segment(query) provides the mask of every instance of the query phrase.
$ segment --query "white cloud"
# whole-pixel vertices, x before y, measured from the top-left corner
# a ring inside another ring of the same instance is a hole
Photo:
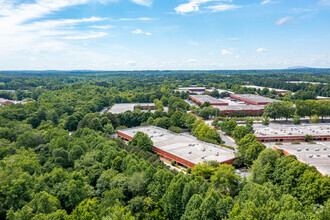
[[[189,59],[185,61],[188,63],[196,63],[198,61],[195,59]]]
[[[137,29],[133,31],[130,33],[135,34],[144,34],[149,36],[153,34],[149,32],[145,32],[140,29]]]
[[[239,59],[241,57],[237,55],[237,56],[234,57],[237,59]]]
[[[262,5],[268,4],[272,1],[270,0],[265,0],[260,3]]]
[[[91,32],[88,34],[79,35],[67,36],[63,37],[63,39],[72,40],[82,40],[84,39],[99,38],[107,35],[107,33],[101,32]]]
[[[175,8],[173,9],[179,14],[184,14],[192,12],[199,12],[200,10],[202,5],[207,5],[209,6],[203,7],[201,8],[206,10],[206,11],[217,12],[235,9],[236,8],[241,8],[241,6],[235,5],[222,4],[212,5],[208,5],[211,3],[222,2],[232,2],[232,0],[189,0],[188,3],[184,3],[179,5]]]
[[[221,4],[217,4],[219,5],[209,6],[205,8],[212,10],[210,11],[215,12],[219,12],[224,11],[231,10],[243,7],[238,5],[237,5]]]
[[[241,39],[239,38],[228,38],[227,40],[232,41],[236,41]]]
[[[232,52],[225,49],[224,48],[221,52],[222,55],[228,55],[232,54]]]
[[[193,41],[188,41],[188,44],[193,45],[199,45],[199,42]]]
[[[92,33],[86,34],[76,29],[75,26],[85,23],[95,23],[104,20],[103,18],[95,17],[76,19],[43,20],[49,15],[69,7],[86,3],[92,0],[60,0],[56,1],[50,0],[39,0],[32,3],[21,3],[20,1],[2,0],[0,3],[0,30],[6,30],[1,33],[0,38],[0,54],[5,54],[11,51],[18,51],[25,54],[28,51],[34,52],[45,51],[54,51],[63,50],[70,47],[69,42],[67,41],[63,41],[63,39],[83,39],[100,37],[105,35],[105,33]],[[35,22],[30,22],[37,19],[39,20]]]
[[[275,24],[278,25],[282,25],[287,24],[294,18],[289,16],[288,16],[283,18],[282,18],[278,20]]]
[[[151,0],[130,0],[133,2],[139,5],[150,7],[151,6],[153,1]]]
[[[93,25],[95,26],[90,26],[91,28],[100,29],[110,29],[115,27],[112,25]]]
[[[330,0],[320,0],[319,3],[321,5],[330,6]]]
[[[117,20],[119,21],[150,21],[155,20],[153,18],[145,17],[141,17],[137,18],[123,18]]]
[[[127,64],[131,66],[136,66],[138,64],[134,61],[128,61]]]
[[[263,48],[260,48],[255,51],[258,53],[263,53],[267,52],[267,50]]]

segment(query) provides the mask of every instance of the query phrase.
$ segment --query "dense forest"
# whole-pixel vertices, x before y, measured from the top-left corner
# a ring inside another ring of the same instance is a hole
[[[215,130],[186,111],[192,108],[184,101],[190,93],[172,92],[180,86],[203,85],[209,88],[229,89],[239,93],[250,93],[261,92],[241,87],[244,83],[290,90],[296,94],[275,98],[284,100],[280,107],[282,111],[275,111],[279,107],[268,105],[264,116],[272,118],[288,118],[296,116],[329,116],[329,102],[311,100],[308,94],[330,96],[329,78],[330,70],[326,69],[247,71],[178,72],[162,71],[128,72],[59,72],[55,71],[41,72],[8,72],[0,74],[0,97],[15,100],[26,100],[27,104],[12,104],[0,106],[0,219],[169,219],[330,219],[330,180],[328,176],[321,176],[315,168],[299,162],[292,156],[286,156],[279,150],[266,149],[264,145],[258,142],[253,134],[252,122],[248,119],[244,128],[231,119],[223,119],[214,123],[235,138],[238,144],[237,160],[233,166],[210,162],[197,165],[185,173],[169,169],[159,158],[150,151],[150,141],[142,134],[131,142],[125,142],[112,136],[117,129],[142,125],[153,125],[171,130],[179,133],[183,130],[188,130],[199,139],[216,144],[223,144],[222,140]],[[116,103],[134,103],[154,102],[158,110],[154,112],[137,110],[118,114],[107,113],[100,115],[99,111]],[[195,112],[204,118],[214,117],[216,113],[212,107],[205,105]],[[236,167],[248,167],[252,174],[246,178],[235,174]],[[298,80],[327,83],[327,85],[297,84],[289,84],[285,82]],[[265,95],[274,96],[269,90]],[[166,105],[168,112],[162,111]]]

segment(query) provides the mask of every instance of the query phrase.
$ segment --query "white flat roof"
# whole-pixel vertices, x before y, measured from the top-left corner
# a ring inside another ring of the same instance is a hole
[[[282,102],[279,100],[273,99],[266,97],[258,95],[250,94],[234,94],[236,95],[232,95],[235,100],[235,96],[236,97],[248,100],[254,102],[262,103],[266,102],[270,103],[271,102]]]
[[[271,124],[268,126],[257,124],[254,125],[255,135],[258,137],[273,137],[294,136],[304,136],[308,134],[313,136],[330,135],[330,123],[320,123],[318,124],[303,124],[299,125],[285,124]]]
[[[190,95],[190,97],[191,97],[198,100],[199,101],[204,102],[202,103],[209,102],[212,106],[212,103],[218,103],[216,104],[225,103],[227,102],[224,102],[220,99],[218,99],[208,95]]]
[[[274,90],[278,92],[286,92],[289,90],[282,89],[278,89],[267,87],[260,86],[250,85],[243,85],[243,87],[250,88],[258,89],[263,90],[264,88],[268,88],[270,90]]]
[[[284,150],[290,154],[295,155],[299,161],[310,165],[311,166],[315,166],[318,170],[318,171],[324,175],[330,175],[330,148],[325,144],[321,143],[317,144],[313,144],[303,143],[295,145],[291,144],[286,144],[286,143],[282,145],[276,145],[276,147]]]
[[[110,108],[108,112],[115,114],[123,113],[127,111],[134,111],[134,109],[135,107],[140,105],[142,106],[155,107],[155,104],[153,103],[121,103],[119,104],[115,104]]]
[[[165,129],[153,126],[141,126],[143,127],[138,127],[120,130],[118,131],[131,137],[133,137],[136,132],[140,131],[147,134],[153,142],[155,147],[159,149],[181,158],[194,164],[202,163],[204,161],[218,161],[219,163],[227,161],[235,158],[234,151],[229,149],[220,147],[220,146],[204,142],[198,140],[194,137],[190,135],[173,133]]]
[[[229,111],[234,111],[251,110],[260,110],[264,109],[265,106],[261,105],[242,105],[238,104],[236,105],[220,106],[213,106],[217,108],[218,108],[222,111],[231,110]]]

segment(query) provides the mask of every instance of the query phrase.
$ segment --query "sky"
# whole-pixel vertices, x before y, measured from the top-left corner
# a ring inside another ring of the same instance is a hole
[[[330,68],[330,0],[0,0],[0,70],[210,70],[233,69],[277,69],[298,66]]]

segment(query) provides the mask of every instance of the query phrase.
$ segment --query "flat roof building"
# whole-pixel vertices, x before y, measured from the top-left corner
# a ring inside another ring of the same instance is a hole
[[[118,136],[123,138],[126,140],[131,140],[138,131],[140,131],[146,134],[150,137],[153,142],[153,152],[170,161],[174,160],[175,161],[180,164],[187,167],[192,167],[195,165],[204,161],[218,161],[219,163],[232,164],[235,158],[234,151],[212,144],[197,140],[196,138],[190,135],[183,134],[179,134],[169,131],[165,129],[153,126],[141,126],[143,127],[127,128],[129,129],[118,130]]]
[[[311,135],[314,141],[330,141],[330,123],[320,123],[318,124],[303,124],[299,125],[285,124],[272,124],[265,126],[258,124],[254,125],[255,134],[259,142],[295,142],[293,141],[304,142],[306,135]]]
[[[257,105],[268,105],[266,104],[277,101],[280,101],[278,100],[273,99],[258,95],[248,94],[233,94],[229,96],[232,98],[240,101],[244,101],[246,104]]]
[[[263,114],[264,112],[264,106],[262,105],[229,105],[227,106],[214,106],[219,109],[220,109],[221,112],[219,113],[222,115],[229,115],[235,112],[242,112],[246,114]]]
[[[215,90],[217,90],[219,94],[224,93],[226,92],[230,94],[234,94],[235,93],[228,90],[218,89],[213,88],[211,89],[205,89],[205,92],[210,93],[214,91]]]
[[[286,143],[282,145],[274,145],[274,149],[282,149],[285,155],[294,155],[298,158],[296,159],[311,166],[315,166],[318,171],[323,175],[330,175],[330,149],[327,145],[323,144],[310,144],[306,143],[298,144],[288,144]]]
[[[260,86],[250,85],[243,85],[243,87],[250,88],[254,88],[252,89],[259,90],[257,89],[263,90],[264,88],[268,88],[271,92],[271,90],[275,90],[276,94],[280,94],[288,92],[288,90],[280,89],[271,88],[267,87]]]
[[[189,87],[181,87],[177,90],[185,91],[189,91],[193,92],[200,91],[205,91],[206,87],[202,87],[193,86]]]
[[[315,98],[318,100],[329,100],[330,98],[330,97],[318,96]]]
[[[129,111],[133,111],[135,110],[137,106],[141,106],[141,109],[146,110],[151,109],[155,109],[156,107],[154,103],[121,103],[119,104],[115,104],[107,111],[114,114],[125,113],[123,112]]]
[[[209,105],[215,106],[228,105],[228,103],[222,101],[211,96],[207,95],[189,95],[189,98],[194,101],[198,103],[203,104],[206,102],[208,102],[211,104]]]

